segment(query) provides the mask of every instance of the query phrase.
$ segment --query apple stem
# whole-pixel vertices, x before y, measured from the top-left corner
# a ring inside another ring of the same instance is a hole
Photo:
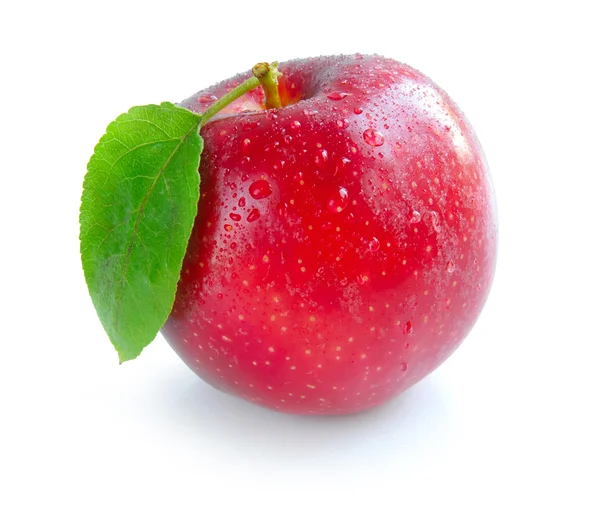
[[[281,101],[278,88],[278,77],[283,74],[277,70],[277,62],[270,64],[263,62],[255,65],[252,70],[255,77],[259,80],[265,95],[265,107],[268,109],[278,108],[282,107]]]
[[[200,128],[206,124],[214,115],[239,98],[250,91],[262,85],[265,95],[265,105],[267,109],[281,107],[281,102],[278,90],[277,81],[278,76],[282,75],[277,69],[277,63],[270,64],[266,63],[258,63],[252,68],[253,76],[244,81],[226,94],[209,107],[201,115],[199,124]]]
[[[209,107],[207,108],[205,112],[201,114],[200,127],[204,125],[215,115],[227,106],[248,92],[260,86],[260,82],[255,76],[249,78],[223,96]]]

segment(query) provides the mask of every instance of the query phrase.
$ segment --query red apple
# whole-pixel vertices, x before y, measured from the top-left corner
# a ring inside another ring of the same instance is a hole
[[[497,248],[497,224],[494,195],[483,152],[468,121],[447,94],[421,73],[403,64],[377,56],[358,55],[314,58],[281,63],[279,87],[283,108],[265,110],[260,87],[232,104],[201,129],[205,144],[201,160],[201,198],[172,313],[162,331],[171,346],[198,375],[217,388],[273,409],[302,414],[342,414],[374,407],[401,393],[440,365],[464,339],[480,313],[492,284]],[[202,113],[209,105],[247,77],[240,75],[186,99],[181,106]]]

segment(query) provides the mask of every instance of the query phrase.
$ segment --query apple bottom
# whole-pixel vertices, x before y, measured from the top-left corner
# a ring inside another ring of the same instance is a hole
[[[202,379],[221,391],[241,397],[253,403],[282,412],[297,414],[343,415],[366,410],[383,404],[397,396],[427,375],[448,358],[464,339],[471,326],[463,327],[460,334],[455,329],[445,333],[429,334],[416,341],[413,327],[407,335],[406,324],[394,323],[389,330],[373,330],[371,337],[359,334],[360,326],[339,315],[337,321],[327,318],[329,327],[336,324],[340,332],[332,332],[327,339],[305,346],[304,328],[278,345],[270,345],[258,334],[241,336],[231,327],[202,325],[196,320],[173,313],[162,330],[163,336],[185,363]]]

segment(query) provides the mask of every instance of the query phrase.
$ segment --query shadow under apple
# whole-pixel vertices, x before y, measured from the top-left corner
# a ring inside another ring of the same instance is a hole
[[[161,412],[168,426],[174,426],[185,435],[186,441],[193,445],[206,438],[222,444],[223,452],[232,452],[236,460],[267,460],[271,463],[284,463],[290,460],[316,460],[321,466],[350,464],[357,458],[363,459],[376,458],[378,463],[397,460],[399,453],[410,459],[431,455],[431,449],[442,449],[447,446],[451,414],[447,407],[435,373],[427,377],[404,393],[386,404],[368,411],[344,416],[299,416],[275,412],[217,390],[191,374],[179,372],[169,379],[162,378],[160,386],[153,390],[153,407],[163,407]]]

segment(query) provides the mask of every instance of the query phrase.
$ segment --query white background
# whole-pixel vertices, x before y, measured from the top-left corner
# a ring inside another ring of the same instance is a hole
[[[0,506],[265,505],[480,506],[599,505],[600,296],[599,211],[600,82],[598,69],[599,31],[593,1],[530,1],[292,2],[121,2],[3,2],[0,8],[0,212],[0,307],[2,328],[0,354]],[[500,246],[495,286],[483,314],[466,342],[442,367],[398,399],[377,410],[346,418],[301,418],[273,413],[217,392],[194,377],[160,337],[135,361],[121,366],[96,317],[80,269],[78,237],[78,206],[86,163],[106,125],[132,105],[181,100],[203,87],[251,67],[259,61],[353,52],[378,53],[406,62],[429,75],[456,100],[473,123],[486,152],[499,198]]]

